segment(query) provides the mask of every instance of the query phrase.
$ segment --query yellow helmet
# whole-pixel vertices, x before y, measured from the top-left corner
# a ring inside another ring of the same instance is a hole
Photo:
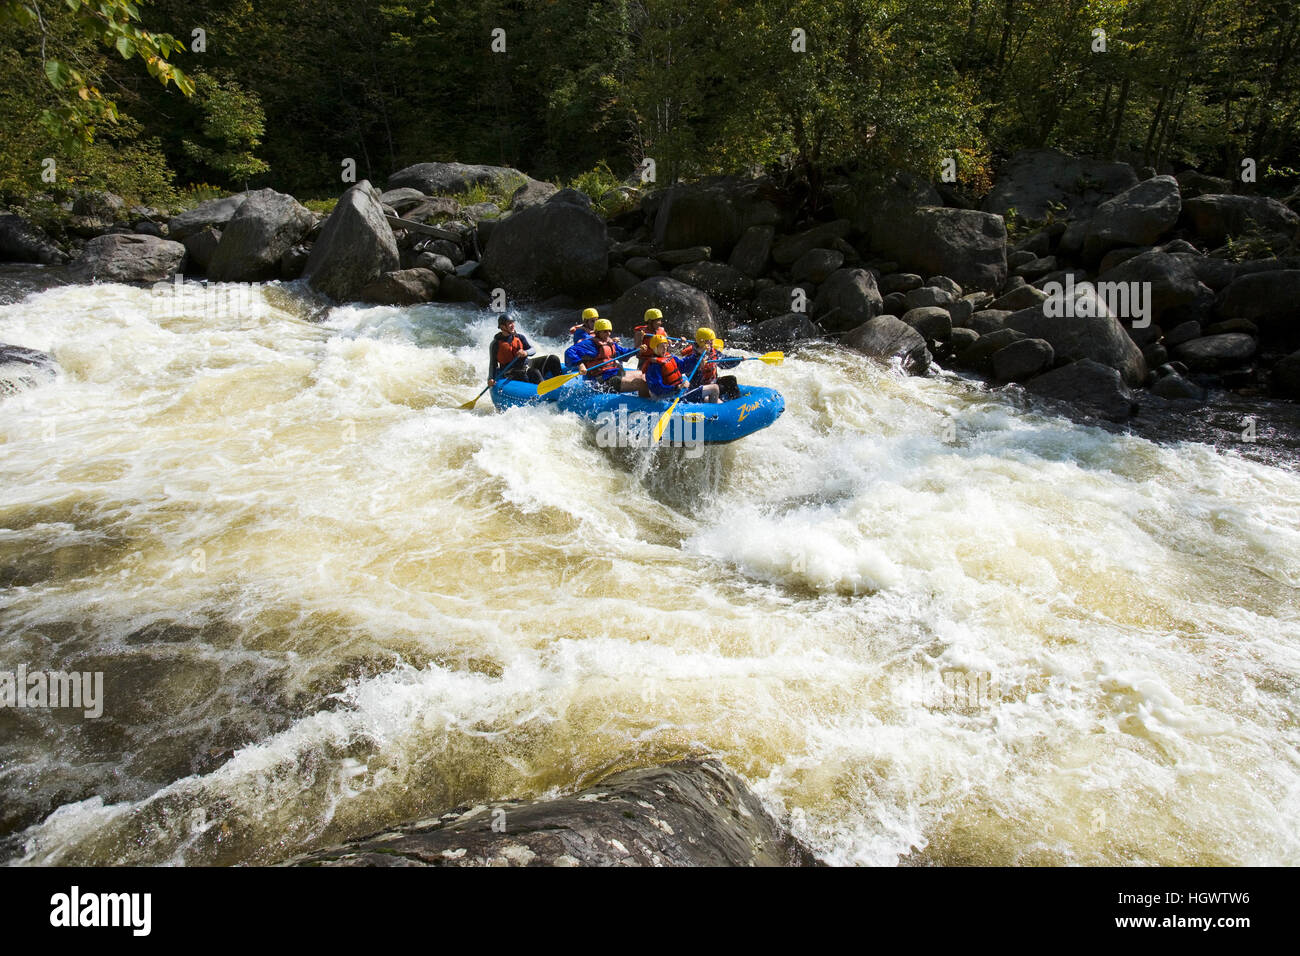
[[[657,334],[650,337],[649,342],[652,349],[657,348],[661,345],[668,345],[669,339],[667,336]]]
[[[606,319],[599,319],[595,322],[594,331],[598,332],[601,331],[612,331],[612,325],[610,321]]]
[[[643,318],[646,322],[661,320],[663,319],[663,313],[657,308],[650,308],[645,311]]]
[[[582,314],[582,321],[594,320],[599,317],[598,311],[594,308],[586,308]]]
[[[712,344],[717,337],[712,329],[705,327],[697,328],[695,335],[695,340],[699,345]]]

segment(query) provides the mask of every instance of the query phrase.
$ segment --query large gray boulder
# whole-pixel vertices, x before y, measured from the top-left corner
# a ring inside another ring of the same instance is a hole
[[[745,341],[756,348],[764,349],[788,345],[798,342],[819,338],[823,333],[821,326],[809,319],[806,314],[788,313],[759,322],[752,326],[744,337]]]
[[[212,226],[205,226],[202,230],[187,235],[182,243],[185,247],[187,252],[186,268],[190,271],[205,275],[220,243],[221,237],[221,231]]]
[[[523,182],[528,178],[521,172],[512,168],[487,165],[470,165],[459,163],[426,162],[413,165],[393,173],[387,180],[387,189],[412,188],[426,195],[464,193],[476,186],[485,185],[490,187],[503,189],[516,182]]]
[[[722,263],[706,261],[682,265],[673,269],[670,274],[674,278],[705,291],[721,302],[733,305],[750,294],[754,281],[742,272]]]
[[[1090,359],[1083,359],[1034,377],[1028,383],[1025,390],[1039,397],[1072,405],[1114,421],[1122,421],[1131,416],[1137,407],[1136,401],[1116,370]]]
[[[168,238],[174,241],[183,242],[185,238],[209,226],[221,230],[244,202],[246,194],[240,193],[231,196],[205,201],[169,220],[168,227]]]
[[[1214,247],[1222,244],[1227,238],[1255,232],[1293,234],[1300,228],[1300,216],[1277,200],[1267,197],[1224,194],[1210,194],[1187,200],[1183,207],[1183,221],[1202,239]]]
[[[1142,386],[1147,374],[1147,367],[1141,351],[1118,320],[1110,312],[1091,286],[1085,284],[1077,288],[1066,310],[1075,314],[1056,315],[1065,294],[1014,313],[1005,320],[1005,327],[1023,333],[1026,337],[1043,339],[1051,345],[1058,361],[1071,362],[1088,359],[1119,371],[1125,383],[1133,387]]]
[[[1033,338],[1024,338],[1011,343],[993,353],[991,357],[993,373],[997,380],[1005,382],[1024,382],[1052,367],[1054,360],[1054,351],[1050,344],[1044,340]]]
[[[892,316],[880,315],[846,333],[841,339],[841,344],[884,362],[899,361],[903,369],[913,374],[924,374],[933,360],[925,339],[916,329]]]
[[[17,215],[0,215],[0,261],[30,262],[51,265],[67,262],[68,257],[52,243],[44,233],[33,224]]]
[[[69,276],[79,282],[153,283],[163,280],[174,274],[185,257],[186,249],[181,243],[148,235],[115,233],[97,237],[88,241],[79,256],[69,268]]]
[[[1155,176],[1140,183],[1098,206],[1088,226],[1083,251],[1085,259],[1096,263],[1110,249],[1119,246],[1153,246],[1158,238],[1176,225],[1181,209],[1181,199],[1177,182],[1172,176]]]
[[[1300,332],[1300,268],[1247,274],[1235,279],[1218,295],[1215,304],[1215,312],[1224,319],[1244,318],[1256,323],[1267,337],[1276,334],[1290,336]]]
[[[927,275],[941,274],[951,277],[964,289],[997,292],[1007,279],[1005,226],[1002,217],[979,211],[938,207],[922,207],[899,217],[874,242],[875,248],[908,269]]]
[[[578,202],[570,201],[563,190],[544,203],[516,212],[495,224],[481,262],[481,269],[487,279],[507,289],[510,294],[526,298],[543,299],[557,294],[582,292],[603,283],[608,270],[608,245],[606,225],[601,217]]]
[[[943,205],[942,198],[931,184],[909,173],[894,171],[877,181],[847,185],[836,190],[833,197],[835,216],[848,221],[854,231],[861,234],[867,247],[880,249],[879,240],[893,228],[894,222],[921,207]]]
[[[1254,337],[1243,333],[1226,333],[1197,338],[1177,344],[1173,349],[1174,356],[1193,370],[1215,370],[1238,366],[1250,360],[1256,352],[1256,341]]]
[[[1044,221],[1053,212],[1058,219],[1083,219],[1089,217],[1100,204],[1122,193],[1138,183],[1138,177],[1132,167],[1125,163],[1107,162],[1073,156],[1051,149],[1032,149],[1016,153],[999,171],[993,188],[982,203],[982,210],[1006,216],[1013,208],[1019,218]]]
[[[558,187],[551,183],[528,178],[526,182],[517,188],[510,198],[509,208],[516,211],[528,208],[545,202],[559,191]]]
[[[1148,319],[1155,324],[1161,324],[1161,319],[1175,310],[1193,304],[1201,295],[1210,295],[1210,290],[1199,281],[1191,264],[1182,257],[1189,254],[1173,255],[1153,250],[1137,255],[1102,273],[1097,281],[1100,290],[1102,283],[1146,283],[1141,288],[1150,292]],[[1134,315],[1120,315],[1121,319],[1133,319]]]
[[[316,851],[286,861],[287,865],[338,866],[711,866],[818,866],[814,855],[790,835],[740,779],[714,760],[689,760],[667,766],[623,771],[573,795],[552,799],[496,802],[461,808],[330,849]]]
[[[311,287],[340,302],[354,301],[365,286],[386,272],[398,270],[400,259],[395,238],[383,212],[378,191],[364,180],[346,190],[322,226],[319,236],[313,245],[303,275]]]
[[[709,246],[715,259],[726,260],[746,229],[758,225],[775,225],[781,218],[777,207],[765,197],[764,183],[739,180],[733,177],[711,177],[700,182],[674,185],[656,198],[653,239],[655,245],[663,249],[677,249],[695,246]]]
[[[279,277],[281,259],[287,251],[302,240],[314,224],[314,215],[289,195],[269,189],[248,192],[243,202],[222,230],[220,241],[207,267],[208,278],[218,281],[261,281]]]
[[[818,225],[794,235],[781,237],[774,245],[772,251],[772,258],[780,266],[789,267],[810,250],[820,248],[836,248],[838,240],[842,240],[850,231],[850,223],[846,218]]]
[[[880,314],[883,309],[883,299],[877,287],[874,274],[867,270],[858,268],[836,270],[820,285],[810,316],[829,331],[843,331],[855,328]]]
[[[667,276],[656,276],[643,280],[622,294],[605,316],[613,323],[616,334],[629,335],[635,325],[642,324],[645,310],[653,307],[662,310],[666,326],[671,333],[689,333],[701,326],[718,329],[721,312],[716,302],[707,292]]]
[[[770,257],[775,231],[772,225],[759,225],[747,228],[741,235],[731,253],[729,264],[733,267],[751,278],[758,278],[765,270]]]

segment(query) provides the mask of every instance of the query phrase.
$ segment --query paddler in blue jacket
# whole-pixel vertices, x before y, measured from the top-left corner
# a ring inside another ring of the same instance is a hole
[[[683,389],[691,388],[687,378],[695,361],[673,356],[668,353],[669,339],[662,335],[655,335],[649,340],[655,355],[645,367],[645,378],[651,398],[660,399],[672,397]],[[718,403],[721,397],[718,384],[707,384],[696,390],[700,401],[706,403]]]
[[[646,392],[645,379],[641,372],[625,369],[619,361],[610,361],[625,351],[612,333],[612,324],[607,319],[596,319],[593,328],[593,335],[578,342],[568,348],[565,353],[565,361],[571,367],[576,366],[593,386],[603,391],[614,392],[628,392],[635,391],[644,396]]]

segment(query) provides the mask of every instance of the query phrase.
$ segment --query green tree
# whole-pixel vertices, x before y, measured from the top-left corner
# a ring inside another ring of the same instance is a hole
[[[187,139],[182,143],[188,155],[232,181],[247,187],[249,178],[269,169],[269,165],[254,154],[265,131],[265,115],[257,95],[245,90],[234,80],[220,81],[206,74],[196,76],[196,101],[204,115],[202,131],[211,145]]]

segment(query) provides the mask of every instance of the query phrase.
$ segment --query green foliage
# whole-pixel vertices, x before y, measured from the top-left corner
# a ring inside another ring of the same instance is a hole
[[[100,91],[101,71],[98,62],[84,58],[86,41],[113,48],[124,61],[137,57],[143,61],[149,74],[165,87],[172,82],[186,96],[193,94],[193,83],[179,68],[168,62],[169,56],[183,47],[170,33],[154,33],[140,27],[140,8],[129,0],[0,0],[0,24],[39,36],[40,69],[56,94],[55,102],[41,112],[41,122],[48,134],[68,149],[93,142],[97,128],[119,120],[117,103]]]
[[[338,201],[338,197],[332,197],[333,198],[303,200],[302,204],[308,209],[319,214],[329,215],[332,212]]]
[[[196,100],[204,115],[202,132],[212,146],[186,139],[182,144],[187,154],[207,167],[224,175],[234,182],[242,182],[246,188],[248,178],[270,169],[267,163],[255,156],[253,150],[260,144],[265,128],[265,117],[258,96],[245,90],[235,80],[220,81],[206,74],[200,74],[196,79]]]

